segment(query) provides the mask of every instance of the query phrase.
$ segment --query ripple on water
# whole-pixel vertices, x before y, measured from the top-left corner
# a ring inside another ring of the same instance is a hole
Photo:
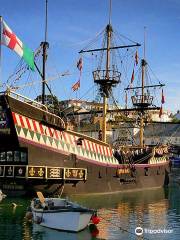
[[[173,233],[165,234],[162,233],[156,234],[145,233],[143,239],[150,239],[151,240],[156,239],[165,240],[167,239],[180,240],[180,188],[175,179],[173,181],[169,188],[129,193],[117,194],[102,196],[75,196],[71,197],[71,200],[77,201],[85,206],[97,209],[101,221],[98,226],[99,232],[98,236],[95,239],[117,240],[124,239],[142,239],[135,236],[135,228],[140,226],[144,229],[168,229],[173,230]],[[78,234],[63,233],[27,223],[25,222],[24,218],[27,207],[30,203],[29,199],[19,199],[21,198],[12,199],[6,198],[0,205],[0,239],[25,240],[80,240],[85,240],[92,239],[91,235],[88,229]],[[15,202],[18,206],[14,209],[11,202]],[[176,171],[175,177],[178,176]]]

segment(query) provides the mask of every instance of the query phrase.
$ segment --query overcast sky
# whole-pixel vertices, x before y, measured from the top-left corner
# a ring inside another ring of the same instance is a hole
[[[180,0],[153,0],[149,1],[143,0],[112,0],[112,25],[118,32],[137,42],[143,43],[144,33],[144,26],[146,26],[146,57],[153,71],[160,81],[164,82],[166,86],[164,90],[166,103],[164,108],[174,111],[180,109],[180,12]],[[72,75],[51,82],[51,86],[56,95],[61,99],[76,98],[76,93],[71,92],[71,87],[78,79],[79,74],[76,68],[76,62],[79,57],[78,52],[99,32],[105,27],[108,21],[108,11],[109,5],[108,0],[48,0],[48,40],[50,44],[48,63],[48,71],[47,75],[50,77],[64,72],[68,70]],[[40,42],[44,40],[44,24],[45,0],[33,0],[29,1],[23,0],[0,0],[0,13],[8,25],[17,35],[27,45],[34,50],[38,47]],[[7,80],[8,76],[12,74],[16,66],[19,61],[19,57],[9,49],[2,46],[2,73],[3,83]],[[91,69],[85,66],[81,81],[81,89],[77,94],[79,98],[86,93],[86,89],[93,85],[92,76],[87,74]],[[142,49],[139,49],[139,55],[142,55]],[[89,63],[85,60],[84,65]]]

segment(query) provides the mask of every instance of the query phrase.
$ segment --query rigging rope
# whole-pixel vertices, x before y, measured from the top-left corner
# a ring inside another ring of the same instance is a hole
[[[136,141],[134,137],[130,131],[128,127],[127,130],[129,133],[131,137],[133,142],[134,142],[135,146],[136,144],[137,146]],[[120,109],[117,104],[116,100],[115,100],[113,95],[112,92],[110,93],[114,103],[117,109],[120,110]],[[127,121],[127,117],[125,116],[121,113],[120,112],[120,116],[121,116],[123,120]],[[132,127],[134,127],[132,123],[130,121],[129,124],[131,124]]]

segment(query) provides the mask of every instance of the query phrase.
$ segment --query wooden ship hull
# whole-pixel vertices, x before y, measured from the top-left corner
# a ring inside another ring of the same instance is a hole
[[[0,95],[0,171],[0,188],[6,193],[20,195],[28,193],[30,194],[34,191],[40,190],[45,193],[52,194],[63,189],[64,194],[108,193],[125,191],[140,190],[147,188],[156,188],[168,183],[169,163],[167,154],[161,154],[158,156],[152,153],[147,155],[145,161],[137,164],[129,163],[123,164],[118,161],[118,158],[114,157],[114,150],[107,144],[103,142],[81,134],[67,130],[62,119],[50,113],[38,103],[25,98],[17,94],[5,92]]]

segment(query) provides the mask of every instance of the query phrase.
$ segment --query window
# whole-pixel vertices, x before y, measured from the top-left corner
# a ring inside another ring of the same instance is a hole
[[[0,155],[0,161],[1,163],[6,161],[6,153],[5,152],[1,152]]]
[[[14,162],[19,162],[20,160],[20,152],[18,151],[14,151]]]
[[[12,151],[8,151],[7,154],[7,162],[12,162],[13,160],[13,152]]]
[[[21,152],[21,162],[25,163],[26,161],[27,163],[27,153],[25,152]]]
[[[20,149],[22,148],[12,151],[4,151],[0,152],[0,165],[3,164],[1,165],[8,164],[8,165],[11,164],[16,165],[27,164],[28,160],[28,158],[27,149],[24,148]]]

